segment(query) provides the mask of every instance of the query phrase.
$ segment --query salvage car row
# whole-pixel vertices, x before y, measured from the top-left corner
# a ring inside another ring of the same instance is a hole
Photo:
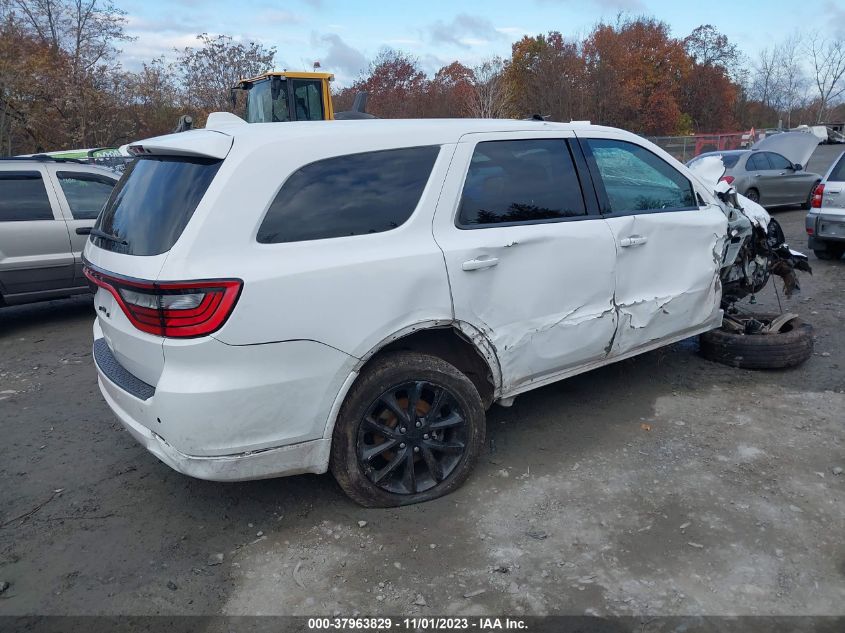
[[[240,480],[331,470],[348,495],[365,506],[395,506],[436,498],[456,489],[469,475],[484,445],[486,409],[494,402],[507,406],[521,393],[721,326],[725,312],[740,334],[802,332],[801,341],[781,343],[776,356],[800,363],[812,350],[811,334],[790,319],[741,319],[734,305],[779,275],[788,291],[798,286],[795,270],[810,270],[805,257],[786,246],[777,224],[754,200],[742,196],[720,157],[707,157],[688,168],[637,135],[601,126],[524,121],[382,121],[248,125],[233,115],[211,114],[206,129],[144,140],[129,147],[138,159],[128,166],[93,226],[77,226],[69,198],[53,207],[53,220],[67,235],[90,234],[83,256],[71,253],[71,261],[95,288],[94,357],[103,396],[129,432],[161,460],[182,473],[211,480]],[[44,167],[24,179],[19,163],[7,181],[59,191],[63,176]],[[813,228],[830,240],[836,214],[824,211]],[[28,261],[18,256],[11,269],[21,271]],[[777,143],[788,154],[787,133]]]

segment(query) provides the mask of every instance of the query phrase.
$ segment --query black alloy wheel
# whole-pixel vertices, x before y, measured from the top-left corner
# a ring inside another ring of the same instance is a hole
[[[358,430],[357,453],[360,467],[370,481],[384,491],[395,494],[414,494],[432,488],[449,476],[457,466],[467,449],[466,420],[454,396],[444,386],[425,381],[415,381],[400,384],[381,394],[369,407],[362,420]]]

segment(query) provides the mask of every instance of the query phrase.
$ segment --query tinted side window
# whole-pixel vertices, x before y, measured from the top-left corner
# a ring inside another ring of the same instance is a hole
[[[457,224],[462,228],[473,228],[506,223],[538,222],[587,215],[573,160],[566,141],[559,139],[481,141],[476,146],[465,181]]]
[[[782,170],[789,169],[792,165],[786,158],[778,154],[772,153],[770,152],[765,155],[772,169]]]
[[[41,174],[36,171],[7,172],[0,172],[0,221],[54,220],[54,216]]]
[[[647,149],[633,143],[608,139],[589,139],[584,142],[594,160],[607,196],[610,212],[684,209],[698,206],[693,187],[686,177]]]
[[[754,153],[748,159],[746,165],[746,170],[751,171],[767,170],[771,168],[763,153]]]
[[[438,145],[346,155],[319,161],[300,168],[287,179],[270,206],[257,234],[257,241],[261,243],[277,243],[303,241],[382,232],[398,227],[410,217],[417,205],[427,182],[440,149]]]
[[[74,219],[96,219],[109,197],[116,181],[103,176],[73,172],[57,172],[58,179],[71,210]]]

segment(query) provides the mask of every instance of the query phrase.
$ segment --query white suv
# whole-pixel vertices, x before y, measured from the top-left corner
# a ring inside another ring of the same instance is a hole
[[[141,141],[130,149],[139,159],[127,169],[101,215],[85,249],[86,275],[99,287],[95,298],[94,353],[102,394],[128,430],[159,459],[184,474],[211,480],[243,480],[331,470],[344,490],[361,505],[390,506],[429,500],[452,491],[467,478],[485,443],[485,409],[495,402],[507,405],[520,393],[718,327],[722,319],[720,269],[734,260],[726,214],[715,195],[684,166],[644,139],[621,130],[583,124],[496,120],[355,121],[246,124],[232,116],[214,114],[206,129]]]

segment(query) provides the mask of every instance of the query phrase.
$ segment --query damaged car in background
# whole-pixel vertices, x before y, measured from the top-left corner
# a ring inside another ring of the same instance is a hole
[[[805,259],[785,245],[779,227],[760,206],[735,194],[721,178],[725,166],[696,174],[651,143],[629,132],[585,123],[490,120],[372,120],[248,125],[233,115],[215,113],[204,129],[140,141],[129,148],[139,159],[128,167],[102,212],[85,248],[85,274],[96,288],[93,354],[102,395],[127,430],[155,456],[182,474],[223,482],[331,471],[349,497],[366,506],[395,506],[435,499],[454,490],[467,479],[485,444],[485,412],[494,402],[508,407],[520,393],[718,328],[730,340],[714,358],[742,366],[782,366],[802,360],[791,342],[796,335],[809,347],[808,329],[795,318],[741,315],[736,303],[759,292],[773,274],[784,279],[787,294],[798,288],[794,270],[808,270]],[[754,347],[753,361],[739,353],[736,338]]]

